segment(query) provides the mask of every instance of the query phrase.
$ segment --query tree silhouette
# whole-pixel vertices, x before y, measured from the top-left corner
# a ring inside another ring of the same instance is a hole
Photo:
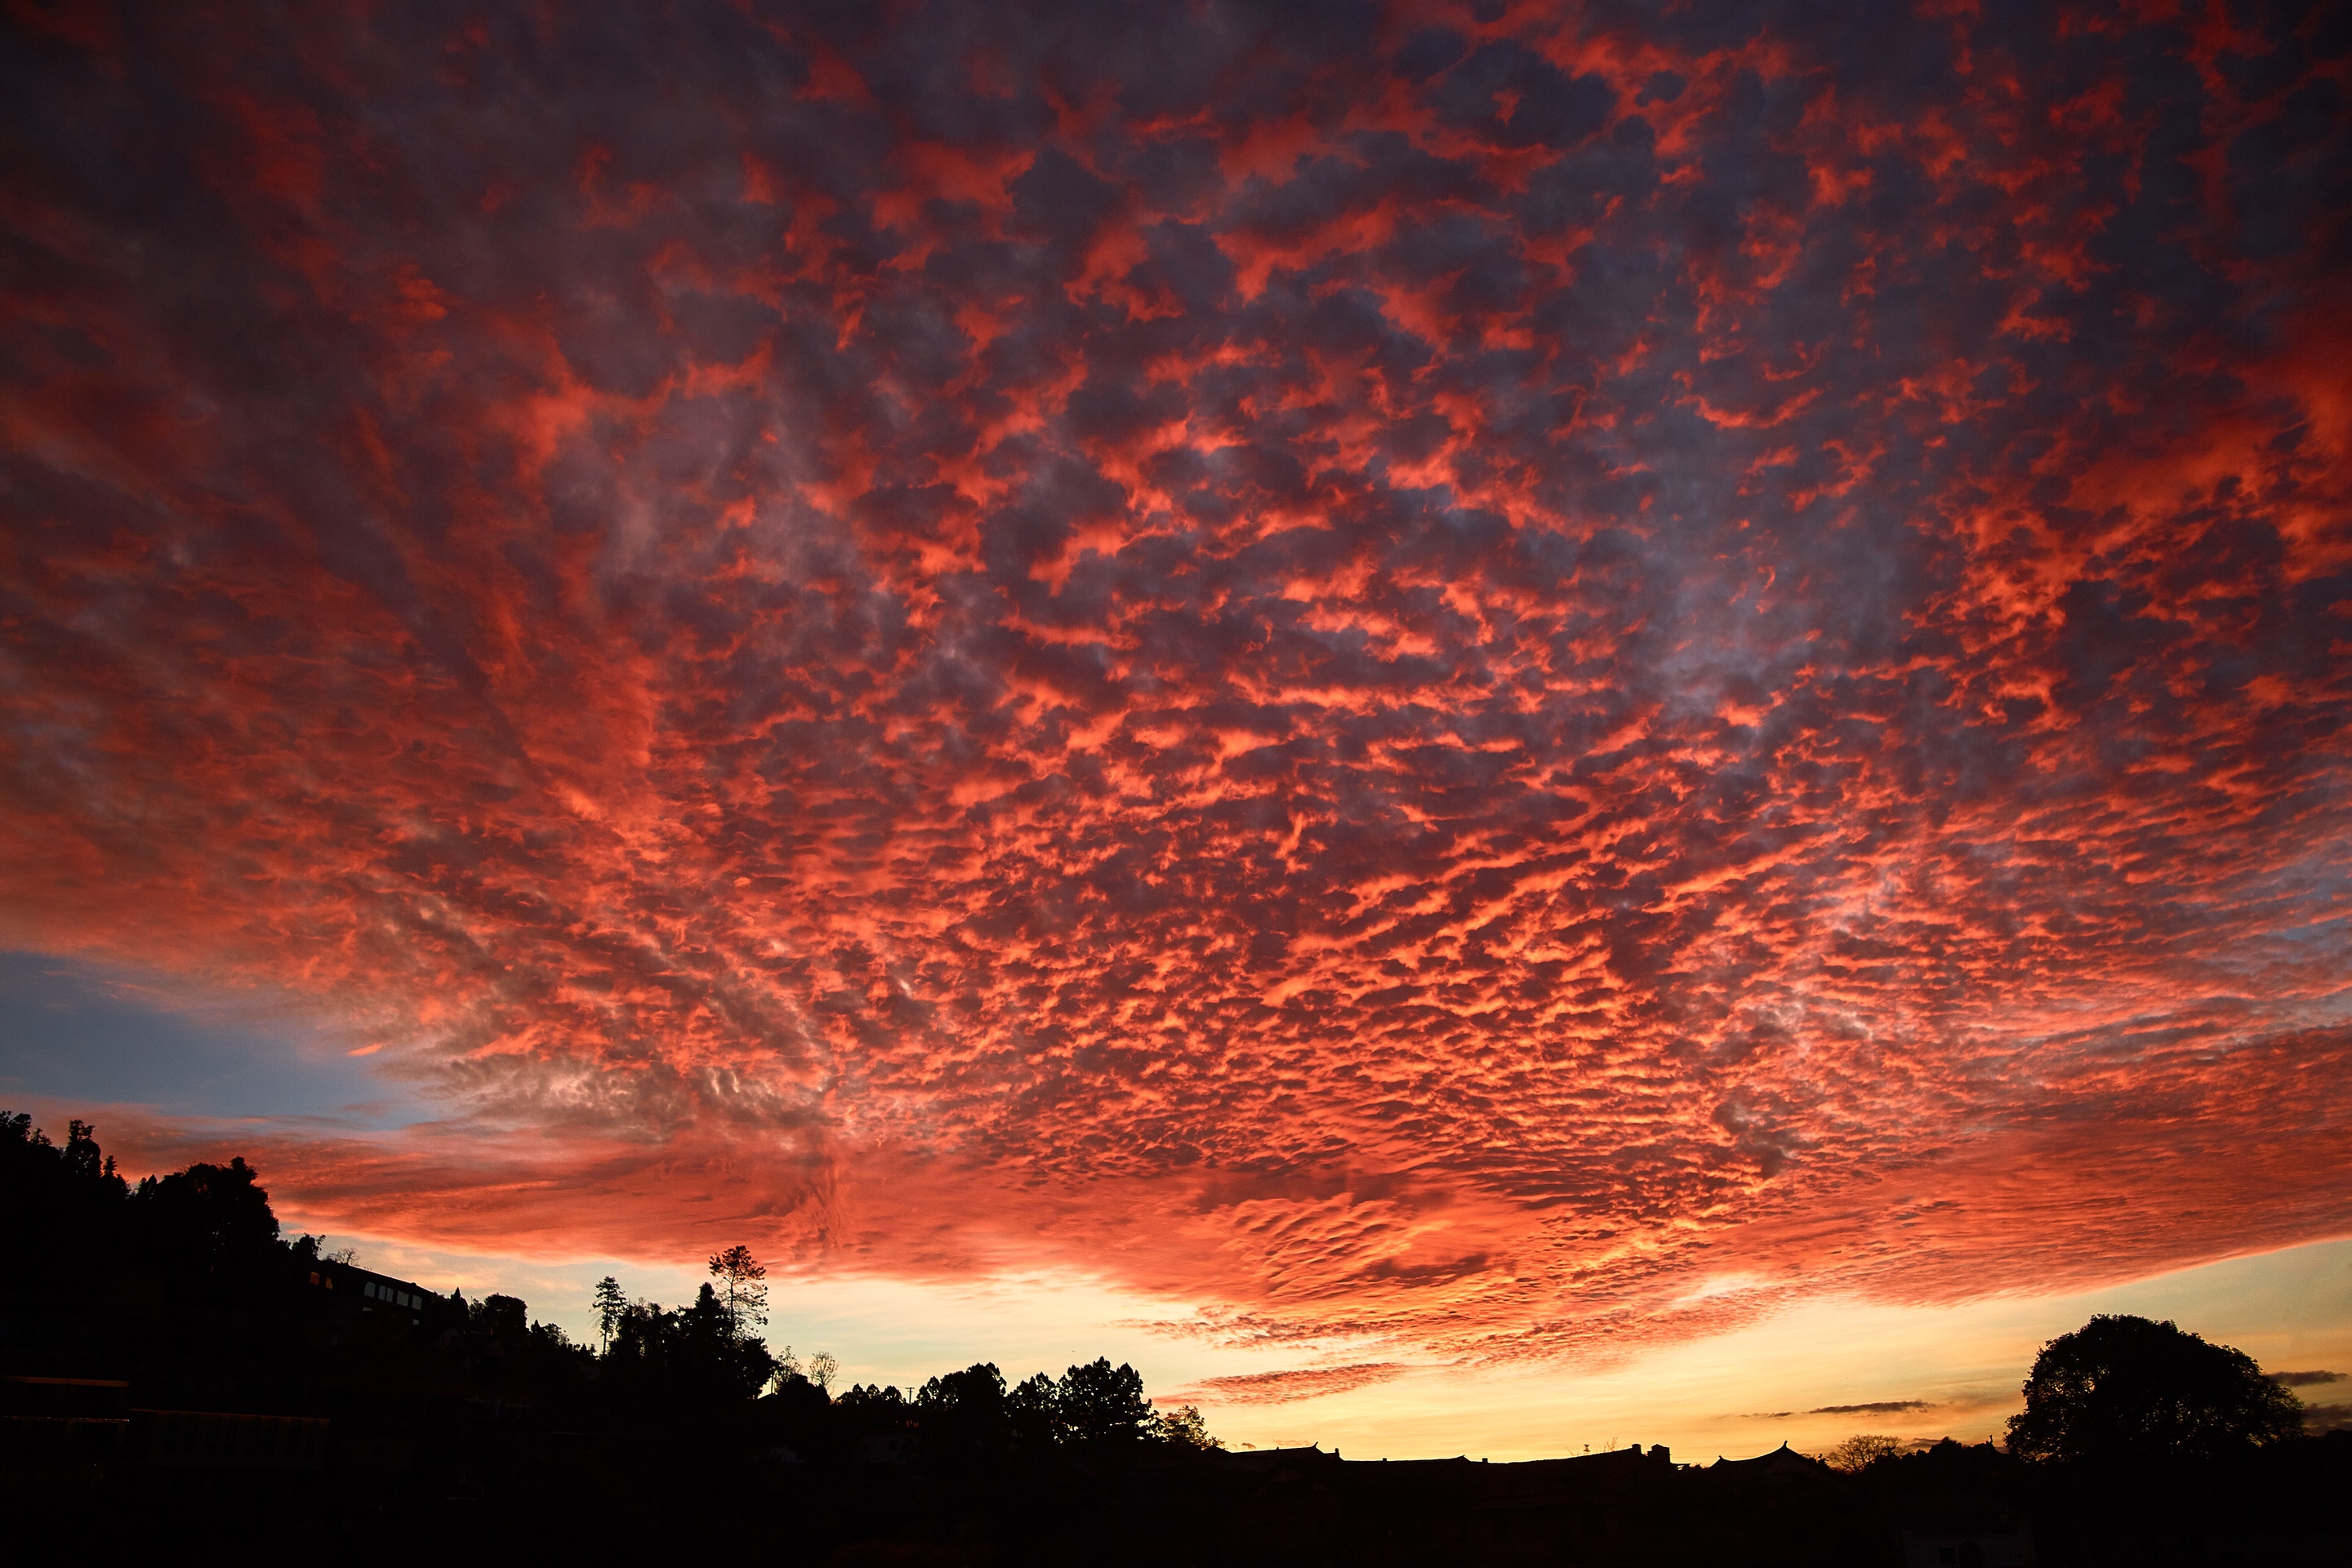
[[[474,1325],[502,1343],[517,1342],[528,1333],[527,1303],[520,1299],[494,1292],[473,1305],[469,1316]]]
[[[2302,1431],[2302,1406],[2295,1397],[2263,1376],[2254,1360],[2236,1349],[2213,1344],[2173,1323],[2125,1315],[2098,1315],[2083,1327],[2044,1344],[2023,1387],[2025,1409],[2007,1424],[2011,1452],[2031,1460],[2105,1463],[2185,1458],[2206,1459],[2297,1436]]]
[[[225,1166],[198,1163],[179,1173],[142,1179],[131,1198],[134,1224],[152,1253],[178,1266],[208,1273],[247,1269],[273,1257],[279,1245],[278,1227],[257,1173],[240,1155]]]
[[[722,1282],[722,1303],[737,1335],[750,1338],[755,1327],[766,1326],[767,1287],[765,1268],[753,1257],[748,1247],[738,1244],[710,1258],[708,1270]]]
[[[992,1422],[1002,1414],[1007,1388],[1000,1370],[992,1363],[978,1363],[962,1371],[946,1373],[929,1379],[917,1394],[917,1404],[926,1411],[954,1412]]]
[[[914,1398],[925,1444],[937,1456],[963,1458],[1002,1451],[1013,1435],[1006,1404],[1007,1387],[1000,1370],[992,1363],[977,1363],[964,1370],[932,1377],[922,1387]]]
[[[1202,1449],[1223,1449],[1224,1443],[1208,1433],[1203,1417],[1196,1405],[1185,1405],[1172,1411],[1159,1413],[1155,1418],[1155,1436],[1162,1442],[1177,1446]]]
[[[1879,1459],[1900,1453],[1901,1442],[1895,1437],[1880,1435],[1856,1435],[1847,1438],[1819,1457],[1832,1468],[1845,1473],[1859,1473]]]
[[[838,1369],[838,1359],[827,1352],[820,1351],[813,1353],[803,1362],[789,1342],[779,1356],[773,1357],[775,1385],[780,1388],[791,1384],[805,1384],[822,1392],[829,1391],[830,1384]]]
[[[1156,1415],[1144,1395],[1141,1376],[1129,1364],[1113,1368],[1106,1357],[1093,1363],[1068,1368],[1057,1389],[1056,1410],[1063,1429],[1072,1439],[1091,1444],[1115,1444],[1137,1441],[1153,1433]]]
[[[123,1243],[130,1208],[127,1186],[97,1148],[92,1129],[75,1120],[66,1148],[57,1148],[26,1114],[0,1112],[0,1215],[6,1215],[0,1243],[0,1318],[14,1319],[26,1312],[55,1312],[64,1318],[87,1319],[117,1268],[136,1254]]]
[[[625,1399],[646,1415],[678,1416],[728,1404],[755,1399],[774,1377],[777,1364],[762,1342],[738,1333],[724,1303],[706,1281],[691,1305],[670,1310],[652,1301],[629,1302],[620,1311],[604,1366],[610,1380],[625,1391]]]
[[[605,1352],[609,1353],[613,1337],[623,1313],[628,1306],[626,1298],[614,1277],[605,1276],[596,1286],[592,1304]]]
[[[1013,1430],[1020,1441],[1034,1448],[1049,1447],[1062,1440],[1063,1432],[1059,1410],[1059,1391],[1054,1380],[1042,1372],[1033,1374],[1007,1393],[1006,1406]]]
[[[66,1170],[85,1182],[98,1181],[114,1176],[114,1163],[110,1157],[101,1158],[101,1152],[95,1140],[95,1128],[78,1118],[69,1121],[68,1142],[61,1153]]]

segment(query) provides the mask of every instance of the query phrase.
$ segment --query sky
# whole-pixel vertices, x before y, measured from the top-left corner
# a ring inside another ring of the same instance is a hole
[[[245,1153],[285,1218],[436,1288],[509,1289],[578,1332],[595,1276],[677,1300],[719,1247],[750,1244],[777,1284],[771,1337],[898,1384],[985,1357],[1018,1373],[1114,1352],[1235,1440],[1510,1458],[1641,1439],[1728,1452],[1865,1431],[1990,1436],[2040,1342],[2105,1309],[2175,1315],[2285,1372],[2352,1372],[2352,24],[2326,5],[8,5],[0,94],[0,1101],[89,1121],[135,1170]]]

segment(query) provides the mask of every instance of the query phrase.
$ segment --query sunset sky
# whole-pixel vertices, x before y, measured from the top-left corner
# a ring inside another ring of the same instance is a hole
[[[0,1106],[89,1121],[132,1173],[244,1153],[286,1220],[436,1288],[508,1289],[579,1333],[597,1275],[674,1302],[736,1241],[774,1271],[772,1338],[898,1384],[983,1358],[1017,1376],[1109,1352],[1234,1441],[1517,1458],[1641,1439],[1698,1458],[1869,1432],[1990,1435],[2040,1342],[2100,1310],[2171,1315],[2282,1372],[2352,1367],[2352,20],[2326,5],[5,5],[0,66]]]

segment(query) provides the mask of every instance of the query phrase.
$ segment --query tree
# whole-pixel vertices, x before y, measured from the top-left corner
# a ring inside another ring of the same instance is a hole
[[[618,1399],[646,1415],[675,1418],[757,1398],[776,1375],[776,1363],[763,1342],[736,1334],[723,1302],[705,1282],[692,1305],[670,1310],[650,1300],[626,1304],[619,1315],[604,1369],[604,1383],[617,1391]]]
[[[1844,1440],[1819,1457],[1832,1468],[1845,1473],[1858,1473],[1881,1458],[1894,1456],[1900,1451],[1901,1444],[1897,1437],[1877,1435],[1855,1435]]]
[[[2134,1316],[2104,1314],[2043,1345],[2023,1386],[2026,1408],[2007,1424],[2010,1451],[2028,1460],[2106,1463],[2187,1458],[2208,1459],[2300,1436],[2304,1415],[2299,1400],[2263,1375],[2252,1357],[2165,1322]]]
[[[1116,1443],[1138,1440],[1153,1433],[1156,1415],[1144,1395],[1141,1376],[1129,1364],[1113,1368],[1106,1357],[1094,1363],[1068,1368],[1056,1391],[1056,1411],[1066,1433],[1076,1440],[1090,1443]]]
[[[1060,1394],[1055,1381],[1042,1372],[1033,1374],[1008,1392],[1005,1405],[1012,1427],[1019,1440],[1034,1448],[1047,1448],[1062,1441],[1063,1430],[1059,1408]]]
[[[962,1371],[950,1373],[930,1378],[916,1395],[916,1404],[927,1413],[950,1414],[959,1418],[968,1417],[990,1425],[1001,1416],[1008,1388],[999,1369],[992,1363],[978,1363]]]
[[[1160,1441],[1174,1446],[1203,1449],[1223,1449],[1224,1443],[1208,1433],[1204,1419],[1196,1406],[1188,1405],[1169,1412],[1159,1413],[1155,1417],[1156,1436]]]
[[[24,1113],[0,1113],[0,1318],[56,1315],[61,1321],[81,1319],[99,1305],[117,1270],[143,1255],[126,1244],[126,1226],[131,1217],[127,1185],[98,1148],[92,1128],[76,1119],[65,1148],[57,1147]]]
[[[820,1351],[811,1355],[805,1366],[805,1378],[821,1391],[829,1391],[830,1384],[838,1370],[838,1360],[829,1352]]]
[[[101,1152],[95,1140],[95,1130],[92,1125],[78,1119],[69,1120],[68,1142],[62,1154],[65,1166],[84,1182],[92,1182],[113,1177],[115,1164],[110,1156],[101,1160]]]
[[[747,1247],[737,1245],[709,1258],[708,1270],[722,1282],[724,1308],[738,1337],[751,1338],[754,1328],[766,1326],[767,1290],[765,1268],[757,1262]]]
[[[592,1304],[605,1352],[609,1354],[613,1337],[622,1316],[628,1307],[628,1300],[614,1277],[605,1276],[596,1286]]]
[[[1006,1406],[1007,1384],[994,1363],[977,1363],[964,1370],[930,1378],[914,1397],[925,1446],[936,1456],[965,1458],[997,1452],[1011,1437],[1011,1426]]]
[[[494,1292],[473,1305],[469,1315],[473,1325],[504,1344],[520,1341],[528,1332],[527,1304],[522,1299]]]
[[[131,1200],[132,1216],[151,1251],[172,1266],[208,1272],[249,1270],[277,1256],[280,1245],[278,1223],[256,1173],[240,1155],[225,1166],[198,1163],[179,1173],[142,1179]]]

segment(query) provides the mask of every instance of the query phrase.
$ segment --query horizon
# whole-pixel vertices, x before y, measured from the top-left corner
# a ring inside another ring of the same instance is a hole
[[[2352,1239],[2242,1257],[2061,1296],[2011,1294],[1938,1309],[1897,1309],[1866,1301],[1802,1300],[1741,1330],[1600,1369],[1571,1369],[1530,1395],[1521,1372],[1507,1400],[1493,1392],[1495,1378],[1441,1365],[1408,1367],[1389,1377],[1339,1377],[1314,1394],[1221,1394],[1214,1373],[1175,1382],[1146,1376],[1146,1391],[1163,1410],[1189,1404],[1219,1411],[1213,1433],[1236,1451],[1317,1446],[1357,1458],[1536,1460],[1664,1444],[1679,1464],[1754,1457],[1786,1444],[1814,1456],[1863,1431],[1894,1437],[1911,1449],[1946,1439],[2000,1445],[2026,1370],[2043,1343],[2101,1312],[2163,1320],[2249,1353],[2303,1398],[2315,1432],[2352,1427],[2347,1337],[2332,1317],[2315,1333],[2293,1324],[2307,1303],[2342,1300],[2352,1286]],[[1162,1313],[1182,1303],[1147,1300],[1081,1276],[920,1283],[850,1276],[814,1279],[772,1275],[771,1326],[760,1337],[779,1352],[863,1344],[864,1358],[844,1358],[831,1384],[836,1394],[860,1383],[913,1392],[929,1378],[986,1360],[1014,1380],[1101,1354],[1157,1371],[1187,1364],[1134,1312]],[[699,1262],[529,1258],[423,1248],[374,1238],[320,1235],[321,1248],[353,1247],[357,1266],[475,1300],[498,1293],[524,1299],[532,1320],[561,1326],[575,1343],[594,1344],[593,1280],[613,1274],[631,1300],[681,1305],[709,1278]],[[1856,1394],[1906,1387],[1934,1397],[1867,1398],[1782,1411],[1715,1411],[1733,1392]],[[1742,1382],[1732,1369],[1760,1361],[1775,1366],[1775,1377]],[[1269,1373],[1237,1362],[1223,1376],[1244,1385]],[[1864,1351],[1884,1357],[1855,1373],[1843,1365]],[[1347,1396],[1367,1387],[1381,1397],[1370,1409]],[[280,1217],[289,1239],[304,1227]]]
[[[89,1122],[128,1170],[246,1156],[283,1222],[433,1289],[511,1294],[581,1339],[596,1277],[674,1302],[733,1244],[772,1270],[771,1340],[898,1387],[982,1360],[1018,1375],[1110,1355],[1230,1443],[1503,1460],[1664,1443],[1681,1461],[1890,1436],[1997,1437],[2038,1346],[2099,1310],[2170,1319],[2283,1374],[2352,1372],[2352,167],[2342,31],[2315,11],[1679,10],[1482,4],[898,10],[879,25],[785,4],[553,16],[10,13],[7,329],[0,383],[0,1108]]]

